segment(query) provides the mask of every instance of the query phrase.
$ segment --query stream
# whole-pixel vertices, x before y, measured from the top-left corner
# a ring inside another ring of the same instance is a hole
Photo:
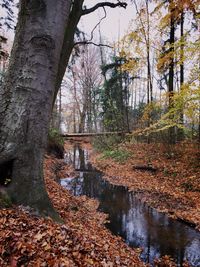
[[[129,192],[126,187],[113,185],[102,178],[102,173],[96,170],[89,162],[89,151],[82,149],[77,145],[75,145],[73,150],[66,152],[65,157],[66,163],[72,164],[79,174],[78,177],[67,178],[61,179],[61,185],[71,191],[76,196],[85,195],[91,198],[99,199],[99,208],[98,210],[108,214],[110,222],[105,225],[113,234],[121,236],[129,246],[135,248],[139,247],[143,249],[141,254],[141,258],[144,262],[153,264],[154,259],[165,255],[169,255],[174,259],[178,266],[182,266],[184,260],[186,260],[194,267],[200,267],[200,232],[182,222],[177,221],[170,218],[166,215],[151,208],[136,197],[134,192]]]

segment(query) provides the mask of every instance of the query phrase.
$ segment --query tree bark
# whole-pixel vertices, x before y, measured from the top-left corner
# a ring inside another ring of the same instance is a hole
[[[77,26],[82,14],[82,7],[84,0],[75,0],[71,11],[69,15],[68,24],[65,30],[63,43],[62,46],[62,53],[61,51],[60,57],[57,75],[56,80],[54,96],[53,103],[55,102],[57,94],[62,82],[63,77],[65,73],[69,60],[71,54],[74,46],[74,37]]]
[[[58,215],[54,210],[46,192],[43,176],[43,157],[46,146],[48,129],[59,61],[61,53],[64,34],[71,7],[71,1],[62,0],[58,1],[50,0],[39,0],[28,1],[22,0],[20,3],[20,8],[15,38],[8,72],[4,86],[0,91],[0,101],[2,104],[0,107],[0,145],[0,169],[4,169],[6,162],[12,162],[10,170],[12,180],[8,188],[8,192],[15,204],[24,204],[36,209],[41,214],[49,215],[58,220]]]
[[[74,33],[81,15],[87,14],[95,10],[100,6],[96,5],[91,9],[82,11],[83,0],[28,0],[21,0],[19,6],[19,14],[15,37],[8,71],[4,84],[0,89],[0,182],[3,184],[6,178],[11,178],[11,182],[7,188],[8,193],[14,203],[29,206],[37,210],[39,214],[47,215],[57,220],[60,220],[51,203],[45,188],[43,176],[43,158],[47,142],[47,137],[52,106],[55,99],[63,77],[73,46]],[[101,6],[105,6],[109,6],[107,2],[103,2]],[[126,7],[121,3],[115,6],[119,6]]]

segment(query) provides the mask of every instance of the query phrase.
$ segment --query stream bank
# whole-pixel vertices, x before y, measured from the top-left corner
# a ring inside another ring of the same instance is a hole
[[[122,185],[128,187],[130,191],[133,191],[138,194],[142,201],[161,212],[168,214],[171,218],[178,219],[196,227],[200,231],[200,153],[197,144],[184,142],[169,148],[165,145],[159,144],[147,144],[141,143],[134,144],[126,143],[122,145],[120,149],[128,151],[131,156],[124,162],[117,162],[110,158],[102,157],[102,154],[98,153],[93,153],[91,159],[93,166],[105,173],[104,178],[114,185]],[[154,172],[134,169],[134,166],[139,166],[151,166],[157,170]]]
[[[198,249],[200,245],[200,233],[187,225],[171,219],[167,216],[154,210],[138,199],[136,195],[128,191],[126,187],[122,186],[116,186],[111,184],[102,178],[102,173],[97,171],[90,163],[91,146],[84,147],[77,144],[73,145],[67,144],[65,159],[67,164],[72,164],[77,173],[76,177],[70,177],[61,179],[62,186],[70,190],[76,196],[86,195],[99,201],[99,210],[109,214],[109,221],[106,226],[115,234],[122,236],[126,243],[133,247],[143,247],[141,258],[146,262],[153,264],[156,258],[163,257],[167,260],[170,257],[163,256],[167,254],[174,258],[177,264],[167,263],[159,266],[200,266],[200,253]],[[191,264],[189,265],[183,261],[188,260]]]
[[[106,219],[106,215],[97,211],[98,204],[97,201],[90,199],[84,196],[80,197],[75,197],[57,183],[56,179],[59,171],[64,167],[71,176],[73,171],[64,161],[48,155],[45,159],[44,168],[46,185],[49,195],[54,206],[64,221],[63,225],[53,222],[51,219],[39,217],[27,207],[15,206],[5,209],[0,209],[0,266],[5,267],[16,267],[20,266],[39,267],[113,267],[143,267],[147,266],[139,259],[139,252],[126,245],[120,237],[113,236],[104,225]]]

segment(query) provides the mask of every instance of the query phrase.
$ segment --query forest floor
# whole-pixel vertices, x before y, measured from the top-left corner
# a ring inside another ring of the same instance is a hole
[[[140,249],[133,249],[127,246],[120,237],[113,236],[105,227],[106,215],[97,211],[98,202],[85,196],[76,197],[71,195],[68,191],[60,186],[56,179],[76,175],[72,166],[68,166],[64,161],[48,155],[45,159],[44,169],[45,173],[45,179],[49,195],[55,208],[63,219],[64,224],[58,224],[47,218],[37,217],[28,207],[13,207],[0,210],[0,266],[5,267],[31,266],[38,267],[47,267],[100,266],[107,267],[122,266],[147,266],[139,259]],[[120,163],[110,158],[103,157],[98,153],[93,153],[92,162],[97,168],[103,170],[106,179],[115,184],[125,185],[139,194],[144,201],[175,218],[179,218],[195,224],[200,230],[200,168],[197,148],[192,144],[182,144],[169,152],[161,145],[133,144],[127,143],[118,148],[129,152],[130,156],[126,161]],[[172,267],[177,266],[166,256],[156,262],[155,266]],[[156,172],[134,170],[134,166],[141,164],[156,167]],[[87,149],[92,149],[91,145],[86,143]],[[71,144],[66,144],[66,148],[70,148]],[[184,267],[190,266],[185,263]]]
[[[46,156],[44,167],[45,171],[45,179],[49,195],[54,206],[60,215],[64,222],[63,224],[58,224],[54,222],[49,218],[42,218],[34,215],[28,207],[13,207],[5,209],[0,209],[0,266],[5,267],[31,266],[36,267],[69,267],[78,266],[82,267],[99,266],[105,267],[124,266],[134,266],[139,267],[146,266],[139,258],[140,249],[134,250],[127,246],[120,237],[113,236],[105,227],[106,215],[97,211],[98,203],[94,200],[88,198],[84,196],[80,197],[73,197],[67,190],[62,188],[56,181],[56,175],[64,164],[64,160],[59,160],[51,156]],[[70,175],[73,170],[70,166],[65,166],[60,175],[62,176],[64,171],[65,176]]]
[[[185,142],[173,146],[160,144],[125,143],[114,150],[124,151],[130,155],[127,159],[121,162],[112,157],[116,152],[109,157],[105,154],[95,153],[92,158],[93,166],[103,171],[105,179],[114,184],[127,186],[130,191],[137,192],[140,199],[160,211],[167,213],[170,217],[179,219],[194,225],[200,231],[200,151],[198,145],[195,143],[189,143]],[[143,166],[150,170],[142,170]]]

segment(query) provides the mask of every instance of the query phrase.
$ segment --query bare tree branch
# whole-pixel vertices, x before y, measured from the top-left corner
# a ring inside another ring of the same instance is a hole
[[[100,46],[103,47],[107,47],[113,49],[113,47],[109,45],[105,44],[97,44],[91,41],[84,40],[86,41],[82,41],[74,43],[74,46],[79,45],[87,45],[92,44],[92,45],[100,47]]]
[[[93,12],[97,9],[101,7],[109,7],[113,8],[118,7],[126,8],[127,7],[127,3],[123,2],[118,1],[120,2],[116,3],[104,2],[99,3],[92,7],[87,9],[82,10],[82,16],[85,15],[89,14],[89,13]]]
[[[74,46],[79,45],[87,45],[91,44],[99,47],[101,46],[102,47],[107,47],[113,49],[113,47],[105,44],[97,44],[93,42],[92,41],[95,29],[101,24],[102,20],[104,20],[105,19],[107,14],[106,11],[105,7],[103,5],[104,15],[97,24],[96,24],[91,33],[91,36],[89,40],[85,40],[74,43]]]
[[[87,41],[92,41],[95,29],[97,28],[106,17],[107,15],[105,7],[103,7],[104,13],[104,15],[97,24],[96,24],[91,33],[91,37],[90,40]]]

